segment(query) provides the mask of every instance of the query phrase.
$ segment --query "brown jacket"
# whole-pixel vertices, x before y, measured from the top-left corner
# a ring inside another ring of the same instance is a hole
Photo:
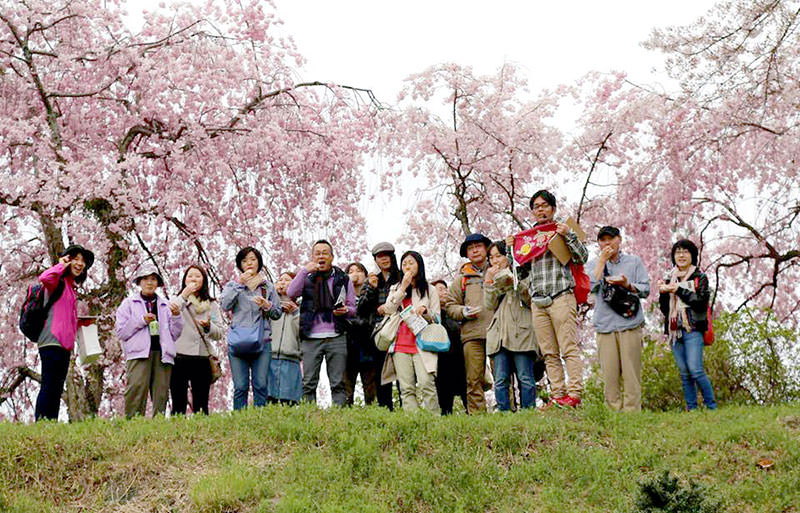
[[[448,316],[457,321],[463,322],[461,329],[461,335],[462,343],[478,340],[485,340],[488,326],[493,316],[494,312],[485,308],[483,295],[484,272],[488,265],[488,261],[486,267],[482,270],[469,263],[464,264],[454,279],[449,289],[450,294],[454,301],[447,304],[445,308]],[[464,318],[463,306],[482,307],[477,318],[472,319]]]

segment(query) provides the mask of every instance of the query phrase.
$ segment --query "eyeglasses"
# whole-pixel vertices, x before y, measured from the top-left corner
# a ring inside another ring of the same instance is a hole
[[[533,210],[541,210],[546,209],[551,206],[546,202],[541,202],[537,203],[533,203]]]

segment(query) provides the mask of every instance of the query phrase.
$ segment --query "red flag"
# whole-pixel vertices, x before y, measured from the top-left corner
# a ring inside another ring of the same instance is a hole
[[[518,233],[514,235],[514,258],[518,264],[522,265],[540,256],[548,249],[548,245],[550,241],[556,234],[557,223],[552,222],[535,226],[528,230]]]

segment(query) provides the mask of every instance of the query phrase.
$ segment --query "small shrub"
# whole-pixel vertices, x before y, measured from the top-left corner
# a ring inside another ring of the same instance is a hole
[[[679,479],[671,475],[669,471],[665,471],[657,477],[640,482],[639,496],[636,503],[638,511],[642,513],[713,513],[719,511],[720,507],[718,502],[708,499],[703,488],[695,482],[690,480],[688,485],[681,483]]]

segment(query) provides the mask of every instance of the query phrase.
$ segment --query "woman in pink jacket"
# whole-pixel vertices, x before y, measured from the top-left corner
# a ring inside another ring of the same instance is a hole
[[[35,404],[35,419],[57,419],[62,395],[77,331],[77,308],[76,285],[83,283],[87,276],[87,272],[94,262],[94,254],[80,245],[70,245],[60,256],[59,263],[42,273],[39,277],[45,291],[45,302],[54,296],[58,297],[48,312],[45,324],[37,341],[42,370],[41,375],[41,387]]]

